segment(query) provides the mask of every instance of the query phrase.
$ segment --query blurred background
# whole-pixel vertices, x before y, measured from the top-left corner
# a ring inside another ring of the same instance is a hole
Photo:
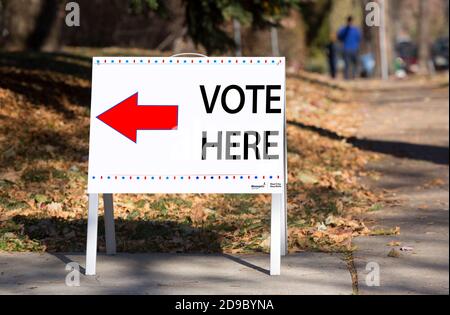
[[[68,27],[65,22],[67,1],[49,0],[0,0],[0,49],[4,51],[36,51],[55,52],[70,47],[92,47],[140,48],[150,52],[167,55],[185,52],[201,52],[209,54],[256,56],[282,55],[288,58],[290,70],[296,71],[300,69],[322,73],[328,72],[327,47],[338,30],[344,25],[349,14],[354,17],[354,23],[361,31],[362,39],[359,54],[360,67],[358,76],[381,76],[383,52],[387,56],[389,72],[400,77],[421,71],[431,72],[448,69],[448,58],[449,0],[388,0],[375,2],[384,6],[384,38],[380,38],[380,27],[370,27],[365,22],[368,5],[374,1],[362,0],[285,0],[239,1],[221,0],[213,1],[165,0],[82,0],[76,1],[80,9],[79,26]],[[337,70],[342,70],[344,63],[338,52],[337,57]]]

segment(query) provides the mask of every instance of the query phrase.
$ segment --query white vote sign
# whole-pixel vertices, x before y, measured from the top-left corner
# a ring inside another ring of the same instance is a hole
[[[123,57],[105,58],[97,57],[93,62],[88,193],[283,193],[285,180],[285,58],[127,58]]]
[[[285,98],[285,58],[151,58],[125,57],[103,58],[95,57],[93,63],[89,171],[88,189],[89,197],[88,225],[86,259],[86,275],[95,275],[96,267],[99,193],[103,194],[106,252],[113,255],[116,251],[113,198],[114,193],[272,193],[270,271],[271,275],[280,275],[280,256],[287,253],[286,189]]]

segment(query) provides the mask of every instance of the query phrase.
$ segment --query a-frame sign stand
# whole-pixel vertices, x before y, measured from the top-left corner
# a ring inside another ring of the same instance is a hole
[[[271,227],[270,258],[270,275],[280,275],[281,269],[281,256],[287,255],[287,219],[286,188],[284,194],[272,194],[271,209]],[[86,263],[86,275],[96,275],[96,270],[97,245],[98,229],[98,220],[99,194],[89,194],[87,242]],[[113,194],[103,194],[104,214],[105,231],[106,251],[107,255],[116,255],[116,244],[114,218]]]

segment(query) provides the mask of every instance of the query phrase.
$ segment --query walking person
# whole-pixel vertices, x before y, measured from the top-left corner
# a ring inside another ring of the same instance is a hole
[[[360,29],[353,25],[353,17],[349,16],[347,19],[347,25],[342,27],[338,32],[338,39],[343,45],[342,49],[343,57],[345,64],[344,78],[348,80],[356,78],[358,69],[358,65],[359,53],[361,41],[361,34]]]

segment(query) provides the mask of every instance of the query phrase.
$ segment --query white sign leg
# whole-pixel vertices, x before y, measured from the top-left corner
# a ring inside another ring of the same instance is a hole
[[[283,194],[272,194],[271,219],[271,234],[270,257],[270,275],[280,275],[281,269],[281,252],[282,216],[283,206],[282,208],[283,200]]]
[[[281,220],[281,256],[286,256],[288,252],[288,237],[287,216],[287,194],[286,189],[283,193],[282,199]]]
[[[114,219],[113,196],[112,194],[103,194],[104,212],[105,233],[106,247],[106,251],[107,255],[116,255],[116,247],[115,230]]]
[[[87,239],[86,262],[86,275],[96,275],[96,267],[97,245],[97,241],[98,219],[98,194],[89,194],[88,220]]]

